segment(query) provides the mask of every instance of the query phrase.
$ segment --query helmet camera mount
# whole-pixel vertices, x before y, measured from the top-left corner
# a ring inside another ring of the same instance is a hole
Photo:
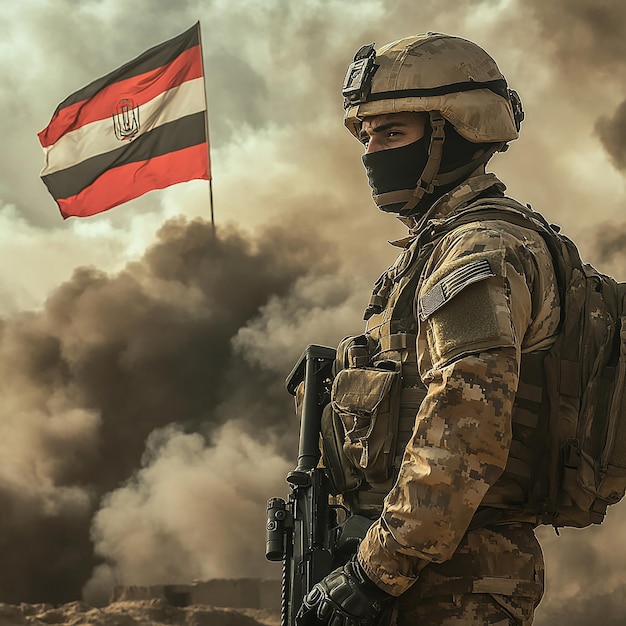
[[[374,74],[378,67],[375,63],[376,54],[375,43],[362,46],[355,55],[353,61],[348,68],[342,89],[342,94],[344,97],[344,107],[365,102],[371,88],[371,81]]]

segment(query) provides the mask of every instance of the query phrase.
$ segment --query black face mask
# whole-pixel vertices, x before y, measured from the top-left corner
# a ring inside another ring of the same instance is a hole
[[[416,141],[403,146],[362,155],[362,160],[365,167],[370,187],[374,196],[393,191],[406,190],[414,190],[428,160],[428,150],[430,142],[430,133]],[[401,202],[377,206],[385,212],[399,212],[405,203]]]
[[[363,155],[362,160],[366,170],[370,187],[374,196],[393,191],[407,190],[414,191],[427,163],[432,129],[427,125],[424,137],[407,145]],[[490,144],[475,144],[461,137],[450,123],[445,121],[445,138],[439,173],[447,173],[471,162],[478,152]],[[430,193],[426,193],[411,211],[411,215],[422,213],[430,207],[436,200],[459,184],[467,176],[466,172],[452,182],[437,187]],[[380,209],[385,212],[400,213],[406,202],[397,202],[383,205],[376,202]]]

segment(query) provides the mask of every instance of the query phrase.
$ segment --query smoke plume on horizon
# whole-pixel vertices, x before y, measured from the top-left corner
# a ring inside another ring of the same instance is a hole
[[[183,476],[207,474],[202,497],[189,497],[201,510],[179,508],[181,531],[172,533],[169,553],[167,531],[156,529],[170,555],[182,536],[204,536],[206,545],[227,546],[225,518],[205,515],[208,510],[230,510],[241,521],[231,520],[230,525],[249,524],[250,493],[256,506],[271,495],[297,445],[297,425],[283,379],[303,347],[303,337],[337,343],[336,326],[320,326],[319,310],[345,316],[353,293],[349,279],[329,270],[329,255],[319,256],[316,242],[308,242],[294,228],[268,227],[253,240],[232,229],[222,229],[216,239],[208,222],[181,218],[167,222],[143,257],[113,276],[92,268],[82,268],[50,295],[41,311],[20,313],[4,320],[0,328],[0,386],[4,400],[0,422],[0,495],[5,513],[0,535],[7,567],[0,576],[1,601],[65,601],[77,598],[95,563],[89,525],[103,495],[109,493],[95,524],[96,547],[107,560],[121,558],[108,531],[133,539],[129,545],[146,548],[133,533],[144,531],[148,542],[149,528],[112,520],[112,513],[128,502],[134,485],[160,494],[159,477],[174,484],[178,468]],[[134,559],[132,572],[125,572],[128,560],[118,563],[121,580],[137,580],[140,568],[151,581],[161,573],[178,574],[154,540],[151,558]],[[187,576],[240,571],[229,550],[207,551],[195,547],[193,551],[203,567],[187,569]],[[280,341],[281,329],[270,327],[283,298],[293,327],[288,341]],[[262,555],[263,519],[254,536]],[[192,519],[198,523],[198,532],[186,534]],[[165,562],[163,571],[153,568],[156,561]],[[230,474],[228,489],[222,483]]]

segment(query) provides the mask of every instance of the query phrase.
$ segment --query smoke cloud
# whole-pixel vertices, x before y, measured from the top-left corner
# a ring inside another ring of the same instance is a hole
[[[568,69],[580,72],[594,68],[596,79],[606,78],[605,73],[616,70],[623,72],[623,60],[626,50],[622,26],[626,17],[626,7],[620,2],[613,0],[604,0],[596,3],[591,0],[556,0],[548,3],[537,1],[527,3],[538,20],[543,36],[549,41],[553,56]],[[589,88],[589,84],[582,84],[582,88]]]
[[[182,219],[167,222],[143,257],[113,276],[92,268],[82,268],[50,295],[42,311],[19,314],[4,320],[0,334],[0,386],[3,397],[0,449],[3,554],[10,565],[0,575],[2,601],[62,601],[77,598],[95,563],[89,533],[90,521],[102,495],[111,492],[94,522],[93,538],[100,554],[116,563],[115,580],[162,582],[179,576],[242,575],[251,559],[252,542],[263,555],[263,502],[282,483],[287,465],[297,446],[297,425],[282,381],[303,346],[292,335],[319,337],[335,344],[339,338],[333,332],[317,333],[308,316],[293,303],[313,300],[306,287],[315,284],[316,306],[343,311],[352,295],[348,281],[329,275],[330,288],[323,288],[330,258],[315,251],[320,242],[308,242],[295,229],[269,228],[252,240],[225,228],[216,239],[209,223]],[[280,328],[271,328],[265,320],[272,309],[282,310],[281,299],[291,303],[291,340],[276,342],[280,349],[266,350],[272,339],[264,336],[265,329],[280,338]],[[228,529],[257,526],[258,532],[241,531],[227,538]],[[252,522],[252,509],[262,517]]]
[[[276,566],[264,560],[264,512],[268,495],[285,496],[285,475],[293,466],[277,453],[273,443],[262,444],[241,425],[241,420],[254,422],[253,408],[251,413],[224,425],[208,443],[202,435],[183,432],[180,427],[170,426],[154,431],[148,438],[141,468],[127,484],[107,496],[93,523],[92,534],[97,552],[103,555],[111,565],[100,565],[85,589],[85,597],[96,603],[107,599],[111,582],[126,585],[162,584],[164,580],[189,582],[195,579],[205,580],[224,576],[246,578],[261,576],[277,578]]]
[[[555,535],[551,528],[544,527],[538,530],[538,535],[543,546],[546,563],[546,592],[537,614],[536,625],[543,626],[559,623],[570,623],[576,626],[584,626],[595,623],[616,625],[623,622],[626,605],[626,583],[624,577],[624,564],[626,560],[626,532],[624,525],[626,506],[622,503],[609,509],[606,519],[602,526],[583,529],[562,529],[560,538]]]
[[[612,117],[608,117],[604,116],[599,118],[596,124],[596,131],[604,147],[611,158],[612,163],[621,171],[626,171],[626,100],[619,106]]]
[[[625,254],[626,248],[626,229],[623,223],[607,222],[599,225],[595,231],[595,255],[598,260],[598,267],[601,267],[604,272],[619,278],[626,276],[626,258]]]
[[[114,583],[180,582],[180,578],[248,575],[251,568],[272,576],[272,566],[263,562],[265,498],[284,493],[284,473],[296,455],[297,425],[282,381],[306,343],[336,344],[343,335],[362,331],[361,313],[372,282],[396,255],[386,241],[403,235],[403,227],[373,208],[359,158],[361,150],[342,126],[339,88],[348,62],[363,43],[388,41],[430,30],[466,36],[488,49],[522,99],[526,112],[520,140],[492,162],[512,195],[540,210],[576,240],[585,259],[623,279],[624,135],[624,3],[617,1],[445,0],[346,3],[339,0],[174,3],[157,0],[44,3],[28,0],[0,8],[5,35],[0,50],[0,124],[3,140],[0,173],[0,382],[3,400],[0,423],[0,538],[4,559],[0,582],[0,600],[61,602],[85,595],[102,599]],[[63,98],[148,48],[185,30],[198,19],[202,22],[218,232],[217,240],[206,222],[207,184],[192,182],[149,195],[90,220],[62,222],[37,177],[43,159],[35,137]],[[548,567],[548,589],[535,623],[620,623],[626,563],[618,548],[626,509],[618,504],[602,527],[561,533],[540,530]]]

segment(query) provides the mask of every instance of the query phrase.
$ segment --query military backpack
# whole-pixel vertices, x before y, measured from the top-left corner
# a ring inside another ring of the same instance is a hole
[[[460,224],[481,220],[504,220],[536,231],[542,235],[553,257],[561,299],[561,323],[558,337],[545,356],[544,365],[545,389],[549,397],[548,437],[540,473],[546,476],[547,489],[528,502],[529,508],[535,511],[544,523],[562,526],[582,527],[603,522],[607,507],[621,500],[626,489],[626,283],[619,282],[583,262],[574,243],[539,214],[509,198],[488,198],[474,203],[435,228],[433,236],[448,232]]]
[[[582,527],[603,522],[607,507],[621,500],[626,490],[626,286],[583,262],[574,243],[536,212],[508,197],[477,200],[449,218],[430,222],[420,234],[415,249],[429,249],[458,226],[480,221],[506,221],[541,234],[553,258],[561,305],[560,327],[555,342],[547,349],[522,355],[520,381],[512,418],[514,428],[525,430],[527,447],[533,456],[527,458],[512,447],[506,469],[523,478],[526,502],[492,504],[501,519],[530,519],[560,527]],[[409,255],[409,262],[393,280],[400,280],[388,323],[406,331],[380,338],[370,347],[371,336],[348,337],[340,344],[331,402],[322,420],[325,461],[334,493],[343,493],[359,509],[379,511],[383,498],[394,482],[403,447],[408,443],[418,408],[427,390],[420,391],[417,371],[405,371],[416,358],[413,314],[411,304],[424,263]],[[402,358],[402,385],[397,367],[390,371],[372,363],[378,350],[414,351]],[[369,306],[381,311],[389,288],[382,275]],[[539,418],[531,427],[521,419],[520,407]],[[392,346],[399,339],[405,339],[402,345]],[[486,519],[495,519],[488,509]]]

